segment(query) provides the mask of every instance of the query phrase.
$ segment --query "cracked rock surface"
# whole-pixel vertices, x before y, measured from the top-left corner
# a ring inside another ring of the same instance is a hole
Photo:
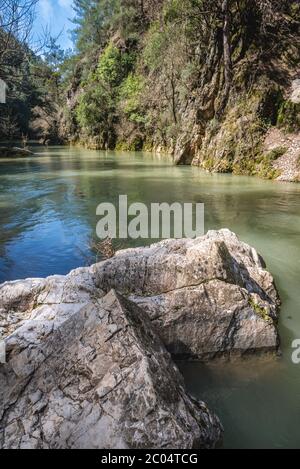
[[[8,362],[0,367],[0,446],[4,449],[101,448],[212,448],[221,441],[222,429],[220,422],[208,409],[204,403],[194,400],[186,394],[181,376],[170,356],[153,330],[150,320],[138,307],[112,290],[107,296],[73,307],[68,304],[55,304],[38,307],[32,318],[6,339]]]
[[[255,352],[276,351],[280,345],[276,324],[280,303],[272,276],[265,269],[264,262],[254,249],[238,240],[229,230],[222,230],[194,240],[167,240],[150,247],[121,251],[113,258],[90,267],[75,270],[68,275],[8,282],[0,286],[0,338],[5,341],[7,363],[0,365],[0,448],[207,448],[217,446],[223,432],[218,420],[203,403],[194,400],[186,394],[181,377],[164,346],[176,357],[207,359],[225,355],[241,355]]]

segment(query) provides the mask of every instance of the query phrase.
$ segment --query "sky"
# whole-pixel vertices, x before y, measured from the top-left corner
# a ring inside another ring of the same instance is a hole
[[[73,0],[38,0],[36,11],[36,17],[33,32],[34,38],[36,39],[43,34],[43,30],[47,27],[53,37],[59,36],[57,41],[63,49],[72,48],[73,44],[70,38],[70,30],[73,26],[71,20],[74,16],[74,12],[72,9],[72,4]]]

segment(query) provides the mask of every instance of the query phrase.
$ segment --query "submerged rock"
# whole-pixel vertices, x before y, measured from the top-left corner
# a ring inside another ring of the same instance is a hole
[[[0,158],[11,158],[26,157],[34,155],[34,153],[26,149],[15,147],[0,147]]]
[[[205,404],[192,399],[186,394],[181,376],[163,345],[154,332],[148,317],[138,307],[113,291],[104,297],[91,299],[85,304],[51,303],[38,306],[23,325],[6,338],[7,364],[0,366],[0,448],[82,448],[213,448],[221,441],[222,427],[217,417],[210,413]]]

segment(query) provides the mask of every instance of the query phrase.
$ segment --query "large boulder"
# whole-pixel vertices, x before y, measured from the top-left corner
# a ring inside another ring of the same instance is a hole
[[[33,308],[41,304],[62,304],[80,305],[88,303],[91,297],[102,297],[113,288],[140,306],[149,316],[158,333],[170,352],[178,358],[210,359],[219,356],[240,355],[267,351],[276,352],[280,346],[277,325],[280,302],[273,278],[265,268],[264,262],[255,249],[240,241],[236,235],[227,230],[209,232],[206,236],[197,239],[167,240],[147,248],[130,249],[118,252],[113,258],[88,268],[75,270],[67,276],[55,276],[44,280],[38,279],[6,283],[0,287],[0,335],[11,333],[30,316]]]
[[[170,352],[178,358],[195,358],[203,360],[225,355],[240,355],[267,351],[276,352],[279,346],[279,339],[276,325],[278,317],[280,302],[273,278],[270,273],[266,271],[264,262],[254,249],[241,241],[230,230],[210,231],[206,236],[193,240],[188,239],[164,241],[148,248],[133,249],[119,252],[114,258],[93,267],[96,286],[106,291],[115,288],[147,311],[159,334]]]
[[[218,419],[209,411],[204,403],[194,400],[186,394],[181,376],[170,356],[155,333],[146,313],[114,291],[101,298],[95,293],[91,297],[88,291],[76,297],[73,281],[56,278],[56,293],[52,296],[47,294],[43,281],[32,283],[32,291],[40,303],[32,305],[27,294],[30,281],[24,284],[25,302],[15,302],[17,296],[22,294],[22,283],[16,283],[17,295],[11,295],[9,301],[2,305],[2,324],[5,307],[10,316],[5,321],[16,324],[14,329],[2,331],[5,337],[7,363],[0,366],[0,447],[4,449],[107,448],[213,448],[221,442],[222,428]],[[15,315],[16,311],[27,310],[26,319],[21,324]],[[77,280],[82,282],[85,275],[84,271],[77,271]],[[1,288],[8,294],[11,284]]]

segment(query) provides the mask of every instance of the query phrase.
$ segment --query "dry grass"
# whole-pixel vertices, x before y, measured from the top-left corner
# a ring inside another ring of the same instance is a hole
[[[113,258],[118,250],[122,249],[122,246],[120,245],[115,246],[112,239],[108,237],[108,238],[105,239],[101,241],[90,240],[89,247],[92,252],[96,254],[96,261],[109,259]]]

